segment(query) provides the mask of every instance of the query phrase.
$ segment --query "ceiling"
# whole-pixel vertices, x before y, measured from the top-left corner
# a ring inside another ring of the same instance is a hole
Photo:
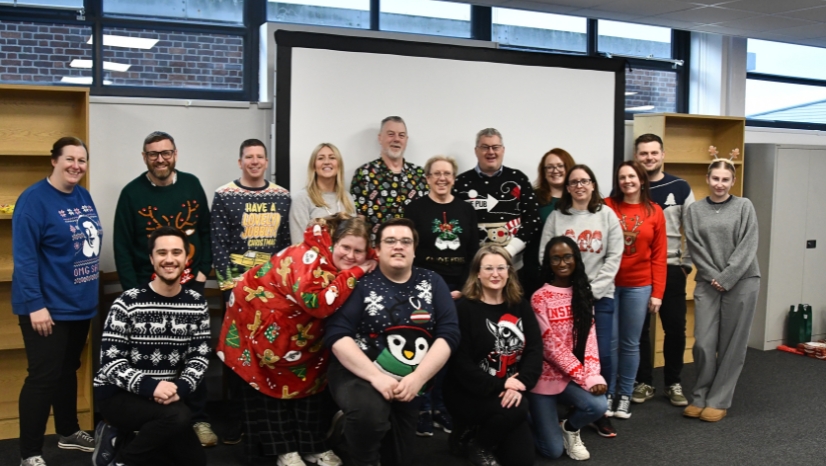
[[[453,0],[478,5],[511,8],[661,26],[677,29],[705,32],[822,47],[826,47],[826,0]]]

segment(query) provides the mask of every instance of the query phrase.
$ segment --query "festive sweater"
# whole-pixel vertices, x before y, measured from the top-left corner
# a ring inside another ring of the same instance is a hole
[[[344,211],[344,206],[339,201],[335,192],[322,192],[322,198],[326,205],[324,206],[316,206],[312,201],[306,189],[304,188],[292,194],[292,202],[289,215],[290,221],[290,234],[292,243],[296,244],[303,241],[305,229],[309,226],[313,219],[326,217]],[[352,203],[353,197],[350,193],[346,193]]]
[[[555,395],[561,393],[571,380],[587,391],[596,385],[606,385],[606,380],[600,375],[601,371],[595,328],[592,323],[586,344],[584,361],[580,361],[574,354],[573,317],[571,306],[573,291],[571,287],[561,288],[546,284],[533,295],[531,303],[536,316],[542,337],[543,354],[542,373],[532,392],[545,395]]]
[[[471,262],[479,247],[479,234],[476,213],[472,207],[455,197],[450,203],[439,204],[427,195],[410,202],[403,215],[415,223],[419,238],[418,246],[415,252],[414,265],[432,270],[442,276],[447,283],[461,287],[466,280]]]
[[[544,225],[539,246],[539,263],[543,262],[542,254],[548,241],[554,236],[568,236],[578,244],[595,299],[614,297],[615,285],[614,280],[620,266],[624,245],[623,233],[617,217],[611,208],[603,205],[595,214],[587,210],[569,209],[570,214],[565,214],[558,210],[553,211]]]
[[[268,262],[272,255],[290,245],[290,229],[288,221],[291,203],[290,194],[286,189],[268,181],[263,188],[251,188],[242,186],[239,179],[216,189],[212,206],[211,221],[211,241],[214,267],[221,291],[232,289],[246,271],[254,266]]]
[[[159,381],[169,381],[176,383],[178,395],[183,398],[194,391],[202,380],[208,365],[208,356],[211,351],[208,307],[205,298],[200,294],[184,286],[176,296],[168,297],[156,293],[148,282],[141,287],[126,290],[114,302],[104,324],[101,340],[100,368],[92,381],[97,400],[108,398],[121,389],[145,397],[152,398]]]
[[[436,339],[442,338],[454,352],[459,343],[460,335],[454,302],[443,279],[435,272],[413,266],[411,277],[404,283],[397,283],[390,280],[378,268],[360,281],[350,297],[337,313],[328,319],[325,340],[327,347],[331,348],[342,337],[351,337],[380,371],[398,380],[413,372],[424,358]]]
[[[541,227],[537,201],[530,183],[526,175],[518,170],[503,166],[494,176],[488,176],[480,172],[475,168],[460,174],[456,179],[454,187],[454,195],[467,202],[476,210],[480,228],[483,232],[483,242],[493,243],[504,247],[512,254],[516,269],[522,268],[522,252],[527,244],[536,239]]]
[[[741,278],[760,277],[760,272],[756,254],[758,245],[758,225],[755,211],[750,199],[730,195],[728,199],[722,203],[712,203],[708,197],[705,201],[695,202],[688,207],[685,218],[685,231],[687,243],[697,270],[695,280],[707,282],[716,279],[725,290],[730,290]]]
[[[75,186],[71,193],[65,193],[55,188],[45,179],[27,188],[20,196],[16,202],[11,224],[13,268],[11,290],[12,312],[17,315],[28,315],[45,307],[55,321],[91,319],[96,313],[98,302],[99,255],[103,233],[98,215],[89,192],[81,186]]]
[[[650,182],[650,191],[651,199],[661,207],[665,217],[667,241],[667,259],[668,265],[678,265],[691,268],[692,264],[688,250],[683,248],[681,228],[684,224],[683,219],[687,208],[695,201],[692,189],[688,183],[682,179],[664,172],[662,180]]]
[[[355,200],[356,213],[363,216],[371,226],[371,241],[375,242],[375,233],[380,224],[390,219],[402,217],[406,205],[416,198],[426,195],[429,191],[423,168],[405,161],[400,173],[395,173],[387,167],[383,159],[379,158],[360,167],[356,170],[351,182],[351,192]]]
[[[475,397],[495,397],[503,391],[507,378],[514,376],[530,390],[536,383],[541,371],[542,351],[540,332],[535,316],[528,303],[523,300],[519,304],[511,306],[506,303],[491,305],[480,301],[464,299],[457,304],[461,341],[458,348],[450,357],[448,374],[444,386],[446,390],[450,390],[460,394],[465,393]]]
[[[271,397],[284,399],[301,398],[320,392],[326,385],[326,371],[329,355],[322,341],[326,318],[332,314],[345,302],[364,272],[359,266],[339,272],[333,264],[331,238],[327,227],[317,224],[306,228],[303,242],[289,247],[280,252],[269,261],[246,272],[233,290],[229,301],[217,348],[217,354],[222,361],[255,389]]]
[[[126,185],[121,192],[116,208],[113,243],[116,267],[121,284],[124,289],[135,288],[151,280],[153,273],[148,251],[148,239],[153,231],[163,226],[172,226],[186,233],[190,244],[185,271],[181,278],[181,284],[193,279],[201,272],[208,276],[212,266],[212,255],[210,249],[210,215],[205,193],[197,177],[177,170],[175,182],[168,186],[155,186],[148,178],[145,172]]]
[[[620,268],[615,278],[615,285],[625,287],[639,287],[652,285],[652,297],[662,299],[665,288],[667,269],[667,251],[666,222],[661,208],[656,204],[652,202],[653,212],[649,215],[642,204],[630,204],[623,202],[616,203],[611,197],[604,201],[616,214],[619,218],[624,240],[624,248]]]

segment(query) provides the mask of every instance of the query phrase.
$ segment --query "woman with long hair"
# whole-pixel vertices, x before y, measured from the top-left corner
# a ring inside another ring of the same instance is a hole
[[[308,181],[305,188],[292,193],[292,200],[290,210],[290,234],[293,245],[303,241],[305,230],[310,223],[312,219],[326,217],[341,212],[354,216],[355,210],[352,195],[347,191],[344,179],[344,163],[341,153],[337,147],[331,143],[324,142],[318,145],[313,151],[309,160],[307,174]]]
[[[605,379],[601,376],[595,329],[593,323],[593,296],[579,248],[571,238],[560,236],[551,239],[545,247],[542,277],[546,284],[535,293],[531,301],[543,339],[543,360],[542,374],[529,395],[531,412],[538,450],[544,456],[555,459],[561,456],[563,449],[574,460],[586,460],[591,457],[580,437],[580,428],[601,418],[606,410],[605,393],[607,389]],[[565,421],[558,423],[557,402],[572,406]]]
[[[545,223],[540,242],[540,251],[544,251],[546,243],[554,236],[567,236],[574,240],[579,248],[595,300],[594,305],[595,323],[602,377],[609,380],[612,369],[611,346],[613,335],[613,320],[615,309],[614,295],[615,291],[614,279],[619,269],[623,248],[623,235],[617,218],[612,209],[604,204],[595,175],[587,165],[574,165],[566,175],[565,183],[566,189],[556,207]],[[614,437],[617,433],[606,416],[594,422],[601,436]],[[544,257],[539,256],[540,263],[544,262]]]
[[[624,248],[619,271],[615,277],[616,293],[616,312],[614,316],[614,337],[612,343],[612,360],[616,361],[608,380],[608,400],[618,400],[616,410],[609,406],[607,415],[626,420],[631,416],[630,403],[640,359],[639,342],[646,313],[657,313],[662,303],[667,271],[667,241],[664,215],[661,208],[650,197],[650,187],[647,173],[638,162],[626,161],[619,165],[616,175],[614,193],[605,203],[613,209],[619,219],[624,238]]]
[[[469,277],[463,289],[464,298],[457,306],[462,341],[450,359],[447,379],[444,386],[445,401],[454,418],[455,426],[449,440],[451,451],[457,454],[466,454],[470,464],[476,466],[528,466],[533,465],[535,459],[533,438],[527,420],[529,403],[522,396],[534,386],[542,368],[542,343],[538,325],[529,304],[522,299],[522,292],[509,254],[502,246],[486,245],[479,249],[472,262]]]
[[[694,297],[695,311],[695,341],[693,352],[697,375],[691,404],[684,409],[684,416],[714,422],[721,420],[727,413],[745,359],[749,333],[754,315],[760,284],[760,272],[756,254],[758,243],[758,223],[753,205],[748,199],[734,196],[729,192],[735,181],[735,168],[729,159],[716,159],[709,167],[706,178],[711,194],[703,201],[695,202],[688,207],[685,219],[685,229],[687,244],[697,269]]]
[[[369,228],[363,220],[341,213],[314,221],[305,231],[304,240],[283,250],[268,262],[250,269],[232,291],[216,351],[220,359],[245,382],[241,397],[244,405],[246,440],[251,452],[261,451],[265,456],[277,456],[278,465],[300,466],[305,461],[332,466],[339,466],[341,461],[331,449],[326,438],[330,416],[326,416],[324,392],[329,351],[322,343],[325,318],[334,313],[346,301],[359,279],[377,265],[368,246]]]

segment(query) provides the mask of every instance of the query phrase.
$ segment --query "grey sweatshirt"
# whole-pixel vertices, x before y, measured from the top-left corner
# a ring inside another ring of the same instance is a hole
[[[290,231],[292,244],[302,243],[304,239],[304,233],[311,220],[317,218],[321,218],[333,215],[343,210],[343,206],[338,202],[336,193],[332,192],[326,192],[322,193],[322,199],[327,204],[327,208],[315,206],[311,200],[306,189],[302,189],[292,193],[292,203],[290,213]],[[352,202],[353,197],[350,193],[346,193]]]
[[[756,213],[750,200],[732,195],[726,203],[712,204],[706,199],[691,204],[687,209],[684,219],[684,226],[688,247],[697,270],[695,281],[710,282],[714,279],[728,291],[742,278],[760,277],[759,265],[756,256],[758,245],[758,227]]]
[[[614,280],[620,266],[624,245],[623,233],[617,215],[610,207],[603,205],[601,209],[593,214],[586,210],[570,209],[570,215],[566,215],[557,210],[553,211],[545,222],[541,237],[539,253],[540,265],[543,261],[543,255],[547,241],[556,236],[569,236],[579,245],[594,297],[598,299],[609,297],[613,298],[615,289]]]

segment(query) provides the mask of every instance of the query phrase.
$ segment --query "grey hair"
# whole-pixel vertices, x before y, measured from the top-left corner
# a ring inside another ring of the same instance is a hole
[[[406,124],[404,120],[399,116],[388,116],[381,121],[380,130],[383,129],[384,125],[388,122],[393,122],[400,123],[404,125],[406,130]]]
[[[475,146],[479,146],[479,142],[482,137],[491,137],[495,136],[499,137],[502,144],[504,144],[503,138],[501,134],[497,129],[493,128],[485,128],[477,133],[476,138]]]
[[[437,155],[430,158],[425,164],[424,169],[425,175],[430,175],[430,171],[433,164],[440,161],[448,162],[452,167],[454,176],[458,175],[458,165],[455,159],[452,157],[441,155]]]

